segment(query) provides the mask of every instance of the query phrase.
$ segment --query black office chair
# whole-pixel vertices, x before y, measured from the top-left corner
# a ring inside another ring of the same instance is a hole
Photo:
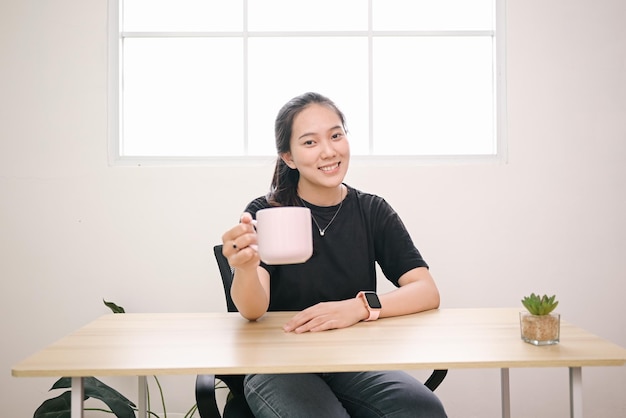
[[[201,418],[221,418],[216,399],[216,380],[222,381],[228,388],[229,392],[223,412],[223,418],[254,418],[253,414],[249,408],[243,392],[243,382],[245,375],[198,375],[196,381],[196,401],[199,413]],[[214,252],[219,269],[223,284],[227,308],[228,312],[238,312],[231,297],[230,290],[233,276],[233,272],[226,258],[222,252],[222,245],[215,245]]]
[[[201,418],[222,418],[217,405],[215,389],[217,380],[221,381],[227,386],[230,391],[223,412],[223,418],[254,418],[253,414],[249,408],[243,392],[243,385],[244,375],[198,375],[196,381],[196,400],[199,414]],[[230,293],[230,289],[232,282],[233,272],[226,258],[222,252],[222,245],[215,245],[214,252],[222,279],[228,312],[237,312],[237,309],[232,300]],[[434,370],[424,384],[428,388],[433,392],[439,386],[446,376],[448,370]]]

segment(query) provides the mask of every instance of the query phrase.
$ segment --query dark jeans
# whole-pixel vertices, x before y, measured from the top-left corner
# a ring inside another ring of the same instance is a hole
[[[435,394],[413,377],[402,371],[322,373],[314,374],[260,374],[246,376],[244,389],[247,401],[256,418],[371,418],[445,418],[446,414],[442,404]]]

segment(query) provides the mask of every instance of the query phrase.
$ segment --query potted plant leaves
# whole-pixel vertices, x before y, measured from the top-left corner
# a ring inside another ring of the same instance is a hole
[[[521,302],[527,311],[520,312],[520,328],[522,341],[538,346],[557,344],[560,340],[560,314],[553,312],[559,303],[555,299],[555,295],[549,297],[546,295],[540,296],[534,293],[523,298]]]
[[[101,381],[94,377],[84,377],[84,400],[91,398],[101,401],[109,408],[99,407],[98,406],[85,408],[86,411],[97,411],[102,412],[102,416],[113,415],[118,418],[137,418],[135,413],[138,409],[136,405],[119,392]],[[67,377],[62,377],[55,383],[50,390],[67,389],[58,396],[46,400],[38,407],[33,416],[35,418],[69,418],[71,413],[71,378]],[[159,390],[161,405],[163,409],[163,417],[167,418],[164,394],[160,383],[157,376],[153,376]],[[103,301],[106,306],[115,314],[120,314],[125,313],[124,308],[112,302]],[[194,417],[197,411],[197,406],[195,403],[191,408],[184,416],[184,418],[190,418]],[[160,418],[160,416],[150,410],[150,393],[148,390],[148,414],[154,418]]]

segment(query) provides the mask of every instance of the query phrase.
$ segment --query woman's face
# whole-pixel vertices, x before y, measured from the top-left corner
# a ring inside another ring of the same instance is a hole
[[[303,197],[316,193],[323,193],[335,190],[340,186],[344,179],[349,165],[350,154],[349,143],[340,118],[335,111],[328,107],[318,104],[311,104],[303,110],[293,119],[292,134],[290,141],[290,152],[280,155],[290,168],[299,170],[300,176],[298,189]]]

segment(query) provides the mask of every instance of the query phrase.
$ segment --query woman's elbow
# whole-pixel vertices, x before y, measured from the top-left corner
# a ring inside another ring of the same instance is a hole
[[[267,308],[264,309],[257,306],[247,307],[249,306],[243,306],[239,307],[235,302],[235,305],[240,315],[244,318],[250,321],[255,321],[259,319],[267,312]]]
[[[437,288],[435,287],[432,298],[431,299],[432,308],[430,309],[438,309],[440,306],[440,294]]]

